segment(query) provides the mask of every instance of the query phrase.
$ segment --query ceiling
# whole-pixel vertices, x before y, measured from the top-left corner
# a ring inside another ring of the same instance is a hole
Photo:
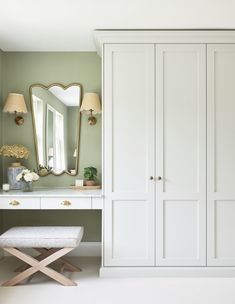
[[[145,29],[204,28],[235,28],[235,0],[37,0],[0,0],[0,48],[5,51],[94,51],[95,47],[92,33],[94,29]]]

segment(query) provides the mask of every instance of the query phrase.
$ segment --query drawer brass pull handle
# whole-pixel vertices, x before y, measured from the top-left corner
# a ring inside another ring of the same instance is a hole
[[[64,206],[69,206],[73,204],[69,201],[67,200],[64,200],[61,204]]]
[[[13,206],[17,206],[21,204],[19,203],[21,202],[14,200],[9,203],[9,204]]]

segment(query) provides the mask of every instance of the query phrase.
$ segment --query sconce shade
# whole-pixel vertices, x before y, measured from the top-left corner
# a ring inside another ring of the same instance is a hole
[[[14,113],[27,113],[27,109],[24,97],[22,94],[12,93],[10,93],[7,98],[6,101],[5,105],[3,109],[3,112]]]
[[[80,111],[85,113],[90,114],[90,112],[91,110],[93,114],[96,114],[101,112],[101,105],[99,95],[95,93],[85,93],[83,98],[82,103],[80,110]]]

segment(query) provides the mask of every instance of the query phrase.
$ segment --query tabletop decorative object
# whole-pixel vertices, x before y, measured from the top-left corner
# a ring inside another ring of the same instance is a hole
[[[2,189],[4,192],[8,192],[10,189],[10,185],[8,183],[4,183],[3,185],[2,183]]]
[[[39,179],[39,175],[33,171],[32,173],[29,169],[25,169],[15,177],[18,182],[21,182],[21,188],[23,192],[29,192],[33,191],[33,182],[38,180]]]
[[[39,170],[38,168],[37,172],[39,175],[40,176],[44,176],[48,175],[51,171],[53,169],[49,166],[43,166],[39,164]]]
[[[17,181],[16,177],[25,167],[21,165],[19,159],[23,159],[23,158],[27,159],[29,155],[29,150],[25,147],[22,145],[18,144],[15,144],[11,145],[3,145],[0,149],[0,155],[7,157],[13,158],[15,160],[10,165],[7,170],[8,182],[10,185],[10,189],[17,190],[21,188],[21,182]]]
[[[94,186],[96,185],[96,181],[95,181],[97,174],[97,169],[93,167],[88,167],[84,168],[84,174],[85,182],[85,186]]]

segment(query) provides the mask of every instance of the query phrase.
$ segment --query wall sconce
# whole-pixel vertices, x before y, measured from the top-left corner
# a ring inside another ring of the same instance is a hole
[[[97,121],[93,114],[96,114],[101,112],[101,105],[99,95],[95,93],[85,93],[83,98],[81,108],[80,107],[80,112],[91,115],[88,118],[88,124],[91,125],[95,125]]]
[[[16,114],[27,113],[27,109],[24,97],[22,94],[12,93],[10,93],[7,98],[6,101],[5,105],[3,109],[3,112],[6,112],[11,114],[15,114],[15,123],[18,125],[22,125],[24,122],[24,118],[21,116]]]

